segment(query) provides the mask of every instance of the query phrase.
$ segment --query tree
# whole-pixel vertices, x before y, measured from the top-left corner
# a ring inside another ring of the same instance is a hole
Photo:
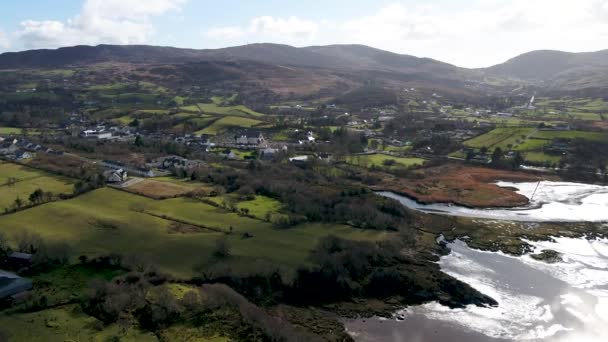
[[[476,155],[474,151],[473,150],[469,150],[466,155],[466,159],[467,161],[471,161]]]
[[[501,148],[500,147],[496,147],[493,152],[492,156],[492,160],[491,163],[496,166],[500,164],[502,160],[503,156],[503,152]]]
[[[515,153],[512,160],[512,167],[514,170],[519,168],[524,162],[525,161],[524,158],[520,152],[515,152]]]
[[[18,181],[18,179],[14,177],[9,177],[7,180],[6,185],[9,187],[11,187],[15,185]]]
[[[38,252],[42,246],[42,239],[40,235],[24,230],[22,230],[15,235],[15,239],[17,246],[19,252],[34,254]]]
[[[14,202],[15,207],[18,209],[20,209],[24,204],[23,200],[19,197],[17,197]]]
[[[138,147],[142,147],[144,145],[143,138],[139,135],[137,135],[134,142],[134,145]]]
[[[6,236],[1,231],[0,234],[0,261],[7,255],[9,251],[8,240]]]
[[[216,242],[213,253],[214,256],[221,259],[230,257],[231,253],[231,248],[227,238],[223,237],[219,239]]]
[[[139,127],[140,123],[140,121],[136,118],[130,122],[129,125],[131,127]]]
[[[38,187],[29,197],[29,201],[33,204],[37,204],[42,202],[44,197],[44,192],[39,188]]]

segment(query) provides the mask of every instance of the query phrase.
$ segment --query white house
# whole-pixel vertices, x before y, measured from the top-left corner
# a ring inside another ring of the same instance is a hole
[[[235,136],[235,143],[241,145],[258,145],[266,141],[265,140],[264,136],[260,133],[248,132],[243,134]]]

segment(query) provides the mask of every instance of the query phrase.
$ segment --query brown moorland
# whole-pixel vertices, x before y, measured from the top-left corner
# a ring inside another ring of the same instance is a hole
[[[512,189],[500,187],[493,183],[500,181],[523,182],[539,181],[541,177],[533,174],[521,172],[455,164],[450,164],[423,169],[417,172],[418,177],[406,178],[399,178],[391,175],[383,178],[382,182],[373,187],[377,190],[390,191],[408,196],[424,203],[452,203],[469,207],[512,207],[525,205],[529,202],[528,198],[516,192]]]

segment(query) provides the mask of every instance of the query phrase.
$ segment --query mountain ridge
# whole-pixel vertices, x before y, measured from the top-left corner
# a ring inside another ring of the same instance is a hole
[[[164,46],[138,45],[109,45],[105,44],[94,46],[81,45],[54,49],[45,49],[11,52],[0,54],[0,69],[39,68],[55,68],[109,62],[139,64],[178,64],[204,62],[228,62],[251,61],[270,65],[299,67],[317,71],[324,70],[354,74],[371,72],[375,73],[400,75],[437,84],[445,81],[465,83],[471,81],[482,85],[487,77],[502,79],[502,84],[522,83],[541,86],[558,90],[573,90],[591,88],[608,89],[608,49],[592,52],[575,53],[553,50],[536,50],[516,56],[503,63],[486,68],[473,69],[460,67],[430,58],[395,53],[363,45],[351,44],[341,44],[321,46],[295,47],[283,44],[257,43],[218,49],[193,49]]]

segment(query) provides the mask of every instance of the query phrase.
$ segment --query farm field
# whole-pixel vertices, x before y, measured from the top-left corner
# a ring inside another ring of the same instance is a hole
[[[234,213],[191,199],[179,198],[157,201],[140,196],[108,188],[102,188],[70,200],[50,203],[13,214],[0,217],[0,231],[11,237],[14,230],[22,227],[39,234],[45,241],[67,242],[71,247],[74,258],[80,255],[97,256],[111,253],[134,254],[158,266],[160,270],[182,277],[193,276],[194,268],[210,260],[217,239],[227,236],[232,248],[233,257],[229,260],[235,267],[244,266],[258,259],[268,260],[287,267],[295,267],[306,262],[310,250],[315,247],[320,238],[331,234],[350,239],[363,240],[381,239],[391,233],[355,229],[347,226],[320,224],[303,224],[287,230],[274,230],[268,222],[240,216]],[[240,236],[246,232],[254,237],[245,239]],[[233,226],[233,234],[226,234]],[[173,219],[179,219],[182,224],[176,223]],[[203,226],[214,230],[199,229]],[[192,223],[195,227],[182,222]]]
[[[51,192],[56,195],[63,193],[67,194],[72,193],[73,189],[74,180],[64,177],[58,176],[25,166],[11,163],[3,162],[0,161],[0,210],[4,210],[4,208],[9,208],[13,205],[16,198],[19,197],[26,203],[30,194],[36,190],[41,189],[46,192]],[[9,186],[7,183],[10,177],[18,179],[15,184]]]
[[[215,96],[211,98],[212,102],[210,103],[198,103],[193,105],[183,106],[179,109],[189,112],[198,112],[208,114],[220,115],[225,116],[236,116],[257,117],[261,117],[265,115],[255,111],[243,105],[225,105],[222,97]]]
[[[280,212],[283,207],[282,203],[272,198],[260,195],[256,195],[253,200],[238,201],[234,196],[229,195],[225,195],[220,197],[213,197],[209,199],[221,206],[224,202],[228,202],[232,201],[235,202],[235,206],[238,210],[245,209],[249,210],[249,214],[254,216],[260,219],[264,219],[268,213],[277,215],[276,214]]]
[[[132,327],[123,335],[119,324],[114,324],[104,327],[100,330],[94,328],[97,323],[102,323],[95,318],[85,314],[79,306],[74,304],[30,313],[13,314],[9,316],[0,315],[0,324],[14,341],[50,342],[69,341],[96,341],[100,342],[109,340],[114,336],[123,336],[120,341],[159,341],[154,334],[142,332]]]
[[[542,152],[527,152],[523,154],[526,161],[537,163],[556,164],[560,162],[562,158],[559,156],[550,155]]]
[[[0,126],[0,135],[18,135],[22,134],[24,130],[23,128],[11,127],[4,127]],[[35,135],[40,133],[38,130],[34,129],[26,129],[27,133]]]
[[[347,157],[346,161],[351,164],[366,167],[373,167],[371,166],[383,167],[386,160],[394,161],[395,164],[389,166],[392,168],[409,167],[424,164],[425,160],[421,158],[399,157],[389,155],[379,154],[359,155],[351,156]]]
[[[479,149],[485,147],[492,150],[498,147],[504,150],[508,150],[510,146],[515,147],[525,142],[528,136],[534,132],[535,128],[497,128],[487,133],[464,142],[465,146]]]
[[[541,139],[550,140],[559,138],[564,139],[575,139],[579,138],[591,141],[602,142],[608,142],[608,133],[600,132],[573,131],[572,131],[537,131],[532,137],[537,139]]]
[[[161,180],[157,179],[144,179],[144,180],[127,187],[124,190],[147,197],[158,199],[170,198],[180,196],[196,190],[202,190],[206,191],[210,189],[200,183],[196,184],[195,183],[181,182],[176,180],[174,181],[165,179]]]
[[[224,131],[229,128],[234,127],[250,128],[259,125],[264,122],[257,120],[243,117],[233,116],[227,116],[217,120],[207,127],[201,130],[196,132],[195,134],[201,134],[216,135]]]

